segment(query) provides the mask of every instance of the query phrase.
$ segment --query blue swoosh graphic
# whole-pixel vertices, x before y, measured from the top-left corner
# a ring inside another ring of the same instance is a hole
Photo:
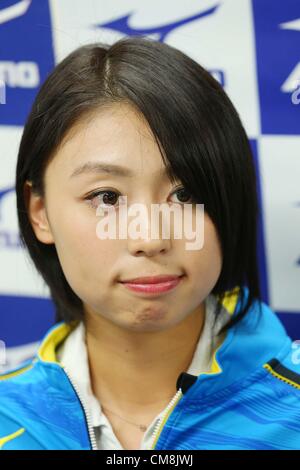
[[[112,21],[100,24],[94,25],[97,28],[106,28],[129,35],[136,35],[157,34],[160,42],[163,42],[166,37],[170,32],[179,27],[188,23],[213,14],[217,9],[220,5],[218,5],[194,15],[179,20],[171,23],[161,26],[146,28],[133,28],[128,24],[130,19],[134,12],[129,13],[129,14]]]

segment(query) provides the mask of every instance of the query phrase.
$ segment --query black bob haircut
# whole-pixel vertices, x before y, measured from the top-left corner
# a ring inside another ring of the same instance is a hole
[[[26,122],[19,149],[16,171],[16,188],[18,220],[22,245],[27,248],[35,266],[48,286],[56,309],[56,321],[70,322],[82,319],[84,315],[83,303],[71,288],[63,273],[54,244],[44,244],[37,239],[30,222],[24,187],[26,180],[31,181],[33,191],[44,197],[44,170],[66,134],[77,121],[97,109],[117,103],[128,103],[146,119],[156,140],[165,166],[170,168],[168,175],[172,182],[178,178],[188,190],[196,202],[203,203],[205,210],[215,225],[221,246],[223,261],[221,273],[211,293],[219,296],[221,302],[227,292],[245,284],[248,288],[247,302],[244,302],[244,289],[239,289],[241,311],[225,325],[221,331],[225,331],[239,321],[245,315],[256,300],[261,301],[257,255],[257,231],[259,208],[258,203],[256,173],[249,141],[236,109],[218,81],[198,63],[174,47],[142,36],[130,36],[117,41],[111,45],[96,43],[81,46],[72,52],[54,68],[40,88]]]

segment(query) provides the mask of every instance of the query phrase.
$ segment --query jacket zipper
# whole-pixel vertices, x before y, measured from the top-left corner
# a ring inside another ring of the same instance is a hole
[[[165,419],[173,410],[180,399],[182,398],[183,394],[181,388],[179,389],[166,407],[165,411],[154,428],[150,449],[154,449],[154,445],[157,443],[158,438],[161,433],[165,423]],[[93,450],[98,450],[95,434],[93,427],[91,423],[91,419],[90,414],[81,395],[77,386],[74,382],[70,375],[65,366],[62,366],[65,372],[77,395],[84,411],[87,423],[88,432],[92,449]]]
[[[164,413],[163,414],[160,418],[154,429],[151,442],[150,449],[155,449],[155,446],[161,433],[163,428],[166,423],[167,419],[183,395],[182,390],[180,387],[179,389],[169,403],[166,408]]]
[[[161,433],[166,421],[166,417],[169,416],[183,395],[181,388],[179,389],[169,403],[166,408],[164,413],[160,418],[154,429],[151,442],[150,449],[154,449],[154,447]],[[62,365],[65,372],[77,395],[83,409],[86,419],[88,432],[92,450],[98,450],[94,429],[91,422],[91,417],[80,392],[76,384],[71,377],[66,367]]]
[[[65,366],[62,365],[63,368],[66,374],[76,393],[83,409],[85,416],[87,424],[88,433],[92,450],[98,450],[95,434],[94,429],[92,425],[91,418],[90,414],[81,395],[77,386],[74,382],[70,375]]]

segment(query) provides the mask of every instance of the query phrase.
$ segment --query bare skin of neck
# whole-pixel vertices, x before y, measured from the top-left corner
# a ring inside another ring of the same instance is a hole
[[[93,392],[101,404],[123,417],[134,422],[149,423],[169,402],[176,393],[176,382],[180,373],[187,370],[191,362],[204,325],[205,307],[204,302],[194,311],[177,324],[169,328],[159,331],[138,332],[122,328],[103,317],[87,311],[85,317],[86,340],[89,362],[91,381]]]

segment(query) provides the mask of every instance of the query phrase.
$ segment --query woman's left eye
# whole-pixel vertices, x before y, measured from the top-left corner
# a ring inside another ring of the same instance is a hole
[[[183,200],[179,201],[182,203],[186,203],[192,200],[192,197],[188,190],[186,190],[183,186],[172,193],[172,195],[178,193],[180,198],[185,199],[182,201]]]

